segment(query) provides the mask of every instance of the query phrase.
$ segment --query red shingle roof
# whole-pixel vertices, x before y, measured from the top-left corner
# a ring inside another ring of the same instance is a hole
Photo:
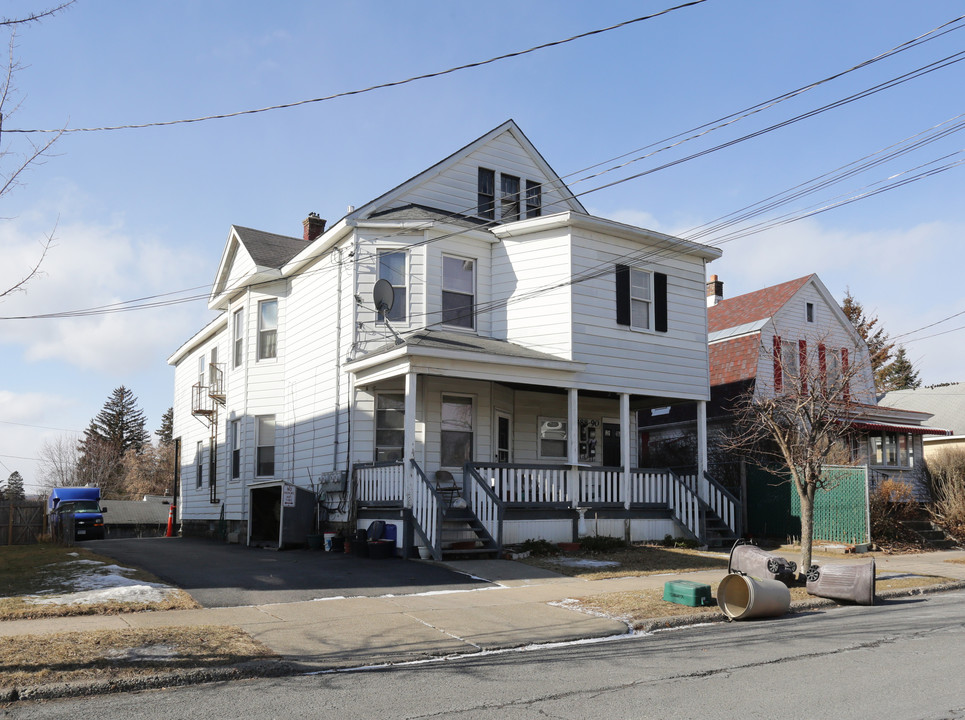
[[[756,333],[709,345],[710,380],[711,386],[716,386],[755,378],[760,355],[760,336]]]
[[[708,329],[710,333],[772,317],[813,275],[809,275],[801,278],[725,300],[708,309]]]

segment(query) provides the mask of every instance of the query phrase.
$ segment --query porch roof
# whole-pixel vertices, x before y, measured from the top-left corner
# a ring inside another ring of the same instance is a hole
[[[560,372],[567,375],[585,370],[585,364],[564,359],[507,341],[456,332],[426,329],[422,329],[402,336],[402,344],[387,344],[345,365],[346,370],[356,373],[366,371],[389,370],[393,376],[429,361],[438,360],[460,363],[472,363],[478,372],[480,364],[515,367],[517,373],[523,368],[557,378]]]

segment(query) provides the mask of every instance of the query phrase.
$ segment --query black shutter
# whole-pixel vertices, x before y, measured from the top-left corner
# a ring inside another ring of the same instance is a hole
[[[655,272],[653,275],[654,283],[654,329],[658,332],[668,332],[668,326],[667,287],[667,275],[662,273]]]
[[[617,264],[615,268],[616,294],[616,324],[629,326],[631,322],[630,293],[630,270],[629,266],[621,265]]]

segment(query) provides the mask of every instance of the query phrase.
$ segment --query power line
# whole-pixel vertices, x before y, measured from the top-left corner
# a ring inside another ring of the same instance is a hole
[[[365,93],[447,75],[460,71],[479,67],[532,53],[611,31],[637,23],[653,19],[678,10],[700,4],[708,0],[692,0],[685,3],[650,14],[605,27],[578,34],[564,39],[544,43],[524,50],[511,52],[484,60],[453,67],[443,70],[410,77],[402,80],[387,82],[360,89],[342,92],[316,98],[302,100],[259,108],[187,119],[111,126],[81,128],[49,129],[13,129],[4,131],[19,133],[69,133],[111,131],[129,129],[139,129],[209,121],[296,107]]]

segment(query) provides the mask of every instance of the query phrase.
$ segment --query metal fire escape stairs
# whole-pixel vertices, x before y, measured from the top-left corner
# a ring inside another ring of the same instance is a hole
[[[208,385],[201,381],[192,386],[192,397],[191,412],[193,416],[209,428],[209,501],[213,504],[220,503],[217,486],[217,472],[218,420],[219,408],[225,406],[226,402],[224,383],[224,363],[210,363],[208,367]]]

